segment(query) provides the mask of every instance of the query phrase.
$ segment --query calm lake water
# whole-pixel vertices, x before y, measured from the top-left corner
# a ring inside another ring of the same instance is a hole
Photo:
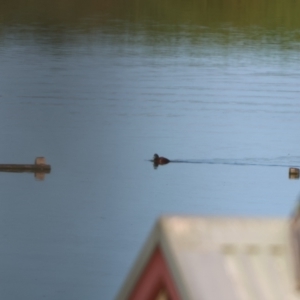
[[[1,163],[30,163],[38,156],[45,156],[53,171],[42,181],[35,180],[33,174],[0,173],[1,192],[0,211],[1,264],[0,273],[0,298],[10,300],[113,299],[120,287],[157,217],[163,214],[184,214],[250,216],[289,216],[299,195],[300,181],[288,179],[288,166],[300,166],[299,138],[300,122],[300,51],[298,23],[293,18],[294,8],[277,20],[260,24],[254,11],[243,17],[234,16],[216,6],[206,8],[198,17],[192,6],[182,13],[178,7],[166,14],[161,6],[157,17],[147,6],[134,13],[133,3],[125,12],[113,1],[115,10],[104,1],[100,7],[87,6],[86,10],[63,7],[52,13],[35,3],[36,11],[24,8],[18,0],[16,7],[6,7],[0,18],[0,109]],[[155,170],[149,161],[155,153],[183,162],[161,166]]]

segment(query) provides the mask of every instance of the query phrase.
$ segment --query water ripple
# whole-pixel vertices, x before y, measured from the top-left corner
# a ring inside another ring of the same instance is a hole
[[[286,156],[288,157],[266,158],[253,158],[231,159],[222,158],[204,159],[179,159],[169,160],[173,163],[184,163],[203,164],[226,165],[235,165],[262,166],[283,167],[300,166],[300,156],[292,156],[294,157]]]

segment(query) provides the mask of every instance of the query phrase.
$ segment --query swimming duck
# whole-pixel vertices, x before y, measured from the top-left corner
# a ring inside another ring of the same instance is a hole
[[[153,163],[155,166],[168,164],[170,161],[170,160],[164,157],[159,157],[159,155],[158,154],[154,154],[153,161]]]

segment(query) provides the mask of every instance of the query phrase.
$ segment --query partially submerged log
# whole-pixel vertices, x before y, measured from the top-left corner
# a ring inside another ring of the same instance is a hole
[[[36,172],[43,173],[50,173],[51,169],[51,167],[50,165],[46,163],[46,159],[43,157],[37,157],[34,164],[0,164],[0,171],[5,172],[29,172],[38,173]]]

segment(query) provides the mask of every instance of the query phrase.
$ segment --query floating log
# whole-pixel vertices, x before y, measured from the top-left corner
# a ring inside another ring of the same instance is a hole
[[[50,173],[51,169],[51,167],[50,165],[46,163],[46,159],[43,157],[37,157],[34,164],[0,164],[0,171],[5,172],[31,172],[38,173],[36,172],[43,173]]]

